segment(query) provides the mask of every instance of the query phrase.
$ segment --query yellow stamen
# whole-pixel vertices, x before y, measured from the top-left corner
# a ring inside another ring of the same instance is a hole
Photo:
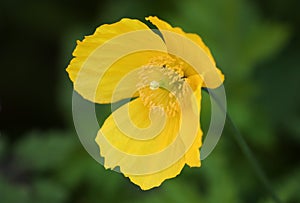
[[[172,117],[176,115],[176,113],[180,111],[180,107],[179,102],[185,94],[186,82],[182,68],[183,64],[176,59],[169,56],[160,56],[150,60],[149,64],[142,67],[139,73],[139,77],[140,81],[137,85],[139,91],[139,95],[143,102],[146,107],[153,109],[153,108],[158,109],[165,112],[168,116]]]

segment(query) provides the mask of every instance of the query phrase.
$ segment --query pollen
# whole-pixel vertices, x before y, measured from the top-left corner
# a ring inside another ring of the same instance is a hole
[[[186,79],[184,76],[184,72],[181,67],[183,65],[175,62],[177,61],[171,57],[164,57],[155,58],[151,59],[149,64],[142,66],[139,75],[139,82],[137,86],[139,93],[139,95],[145,106],[151,109],[160,109],[160,111],[166,113],[166,115],[172,117],[176,115],[180,110],[180,102],[184,96],[186,91]]]

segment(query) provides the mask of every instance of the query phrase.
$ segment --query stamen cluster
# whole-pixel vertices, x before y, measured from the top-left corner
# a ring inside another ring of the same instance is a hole
[[[149,64],[142,66],[139,75],[139,81],[140,81],[137,85],[139,91],[139,95],[143,102],[145,106],[156,110],[159,109],[164,112],[169,116],[175,116],[176,113],[180,111],[180,102],[185,94],[187,88],[186,79],[183,70],[180,68],[181,64],[177,64],[175,59],[171,57],[166,58],[160,57],[150,60]]]

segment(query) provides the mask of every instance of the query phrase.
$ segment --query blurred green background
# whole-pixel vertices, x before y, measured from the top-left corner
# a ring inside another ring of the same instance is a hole
[[[197,32],[210,48],[219,66],[226,76],[225,86],[227,94],[229,113],[247,141],[275,191],[283,202],[300,202],[300,164],[299,160],[300,134],[300,80],[299,1],[295,0],[226,0],[187,0],[183,1],[133,0],[99,1],[95,0],[83,1],[54,0],[34,1],[6,0],[0,2],[1,42],[0,106],[0,203],[49,203],[138,202],[158,203],[163,202],[202,202],[217,203],[254,202],[265,203],[272,202],[271,196],[261,183],[232,135],[232,131],[227,124],[220,141],[211,155],[203,161],[201,168],[185,168],[177,178],[164,182],[161,187],[146,192],[142,191],[121,174],[106,170],[89,156],[80,143],[73,126],[71,106],[72,85],[65,71],[77,40],[93,33],[98,26],[104,23],[113,23],[125,16],[142,20],[149,15],[155,15],[188,32]],[[201,121],[205,132],[209,123],[210,103],[208,95],[204,94]],[[100,124],[109,114],[107,106],[98,106]]]

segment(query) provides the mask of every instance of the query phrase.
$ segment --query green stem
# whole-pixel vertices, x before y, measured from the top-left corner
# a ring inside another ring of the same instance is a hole
[[[241,133],[234,123],[229,114],[227,110],[226,112],[226,119],[229,124],[234,132],[233,134],[235,139],[237,142],[242,151],[249,161],[256,174],[258,178],[265,187],[266,189],[270,194],[275,203],[280,203],[282,202],[276,194],[273,189],[268,179],[260,166],[253,153],[246,142]],[[212,91],[207,91],[209,90],[203,89],[207,92],[209,92],[210,96],[215,100],[221,109],[225,111],[224,107],[219,101]]]

